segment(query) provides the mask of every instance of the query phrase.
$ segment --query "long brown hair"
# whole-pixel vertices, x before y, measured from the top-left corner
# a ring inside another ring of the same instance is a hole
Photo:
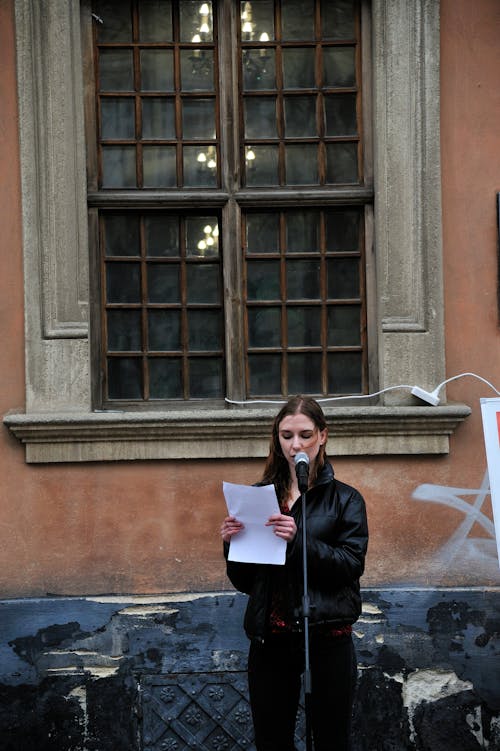
[[[317,430],[322,431],[327,428],[325,416],[318,402],[312,398],[300,395],[296,395],[288,400],[275,417],[273,423],[269,451],[261,481],[266,484],[274,484],[279,502],[283,503],[288,497],[292,483],[289,465],[282,451],[279,439],[279,426],[283,419],[289,415],[302,414],[308,417],[314,424]],[[326,458],[325,443],[320,448],[315,461],[310,469],[310,484],[314,484],[317,476],[324,464]]]

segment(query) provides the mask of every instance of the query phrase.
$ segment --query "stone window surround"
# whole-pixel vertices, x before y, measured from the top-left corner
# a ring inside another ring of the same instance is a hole
[[[3,422],[26,447],[26,462],[67,462],[106,460],[261,457],[267,455],[269,430],[276,406],[229,407],[217,409],[192,405],[167,411],[93,411],[88,328],[88,258],[83,81],[79,0],[15,0],[21,161],[25,304],[26,412],[6,415]],[[376,275],[377,318],[369,334],[377,340],[377,390],[401,384],[417,385],[431,390],[445,378],[442,270],[440,153],[439,134],[439,0],[372,0],[373,131],[375,204],[374,251],[368,259]],[[333,452],[337,455],[401,454],[441,454],[449,452],[449,435],[471,411],[465,404],[447,404],[428,408],[404,389],[387,392],[375,405],[363,400],[325,404]]]

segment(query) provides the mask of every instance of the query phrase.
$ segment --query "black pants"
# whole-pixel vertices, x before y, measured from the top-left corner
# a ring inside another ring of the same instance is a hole
[[[304,643],[302,634],[271,636],[264,644],[252,643],[250,647],[248,666],[249,691],[255,734],[256,751],[295,751],[294,734],[301,687],[301,677],[304,670]],[[310,633],[311,701],[311,724],[315,751],[350,751],[351,719],[357,668],[353,644],[350,636],[333,637]]]

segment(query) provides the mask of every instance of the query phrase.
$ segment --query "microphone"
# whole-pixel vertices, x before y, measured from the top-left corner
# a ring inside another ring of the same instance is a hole
[[[299,490],[302,493],[306,491],[308,487],[309,461],[309,456],[304,452],[299,452],[294,458],[296,477],[297,477]]]

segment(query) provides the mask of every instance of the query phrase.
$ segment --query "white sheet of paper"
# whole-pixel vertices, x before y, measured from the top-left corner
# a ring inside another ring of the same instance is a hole
[[[231,538],[228,559],[232,561],[284,565],[286,553],[286,541],[274,535],[273,527],[266,527],[265,523],[272,514],[280,512],[274,485],[258,486],[249,486],[223,482],[223,490],[229,514],[233,516],[245,525],[243,529]]]

